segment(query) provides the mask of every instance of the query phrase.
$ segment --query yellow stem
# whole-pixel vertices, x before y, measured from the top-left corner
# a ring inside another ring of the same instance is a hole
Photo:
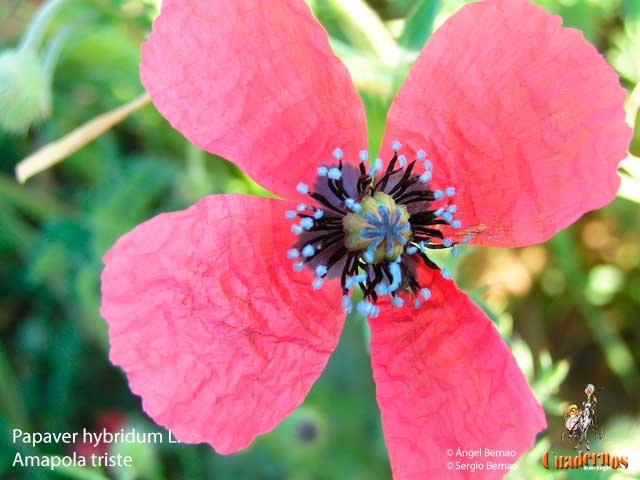
[[[109,129],[121,122],[131,114],[143,107],[150,101],[149,96],[145,93],[126,104],[98,116],[70,132],[70,133],[58,140],[48,144],[19,162],[15,170],[17,179],[21,183],[25,183],[28,179],[60,162],[101,135]]]

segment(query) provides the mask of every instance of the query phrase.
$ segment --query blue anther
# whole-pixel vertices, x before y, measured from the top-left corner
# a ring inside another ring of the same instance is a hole
[[[380,283],[375,288],[376,293],[379,295],[385,295],[389,293],[387,285]]]
[[[416,156],[416,157],[418,161],[423,161],[426,157],[426,153],[424,152],[425,151],[421,149],[417,151]]]
[[[451,205],[447,207],[447,211],[453,214],[454,212],[455,214],[457,210],[457,206],[455,205]]]
[[[300,226],[306,230],[310,230],[313,227],[314,223],[312,218],[308,217],[303,217],[300,222]]]
[[[404,305],[404,301],[398,296],[394,296],[392,300],[392,305],[395,307],[399,308],[403,306]]]
[[[444,193],[440,190],[436,190],[434,193],[434,198],[435,200],[439,200],[443,198],[444,197]]]
[[[314,215],[314,219],[318,220],[322,218],[324,215],[324,211],[320,209],[319,209],[315,211]]]
[[[295,224],[291,226],[291,230],[293,233],[298,235],[302,233],[303,232],[303,228],[299,225],[297,224]]]
[[[330,169],[329,170],[327,175],[330,179],[334,180],[338,180],[342,177],[342,173],[338,168],[334,167]]]
[[[461,227],[462,225],[461,221],[456,219],[451,222],[451,226],[455,229],[457,229]]]
[[[288,250],[287,254],[287,258],[291,259],[295,259],[299,257],[300,253],[297,249],[293,248],[293,249]]]
[[[399,155],[398,160],[402,168],[406,167],[407,163],[406,157],[403,155]]]
[[[373,177],[374,176],[375,176],[378,171],[381,170],[381,159],[377,158],[371,166],[370,165],[369,172],[369,176]],[[379,164],[380,168],[377,168]]]
[[[324,166],[320,166],[317,170],[317,175],[321,177],[326,177],[328,173],[328,168]]]
[[[455,246],[454,246],[451,251],[452,256],[455,257],[459,257],[461,254],[461,250]]]
[[[297,217],[297,213],[295,211],[291,210],[287,210],[285,213],[285,218],[288,220],[293,220]]]
[[[363,255],[364,260],[369,264],[373,263],[374,259],[374,255],[373,251],[369,250],[366,250]]]
[[[445,195],[448,197],[452,197],[455,195],[456,191],[455,187],[450,186],[445,189]]]
[[[392,283],[389,287],[389,291],[392,292],[398,289],[400,285],[401,279],[401,272],[399,264],[395,262],[391,262],[389,265],[389,270],[392,276]]]
[[[333,157],[337,160],[341,160],[343,157],[343,152],[340,148],[336,148],[333,152]]]
[[[309,189],[308,185],[304,183],[301,182],[297,184],[296,189],[298,193],[305,195],[308,193]]]
[[[370,317],[375,318],[377,318],[380,312],[380,308],[376,306],[373,306],[370,313]]]
[[[449,279],[451,278],[451,274],[449,270],[447,268],[443,268],[441,271],[442,277],[448,280]]]
[[[401,143],[397,140],[392,142],[391,147],[393,150],[397,152],[401,147]]]
[[[352,309],[352,302],[351,298],[347,295],[344,295],[342,299],[342,306],[343,310],[347,315],[351,313]]]
[[[433,169],[433,165],[431,161],[427,160],[425,160],[423,164],[424,168],[427,170],[431,171]]]
[[[293,263],[293,270],[296,271],[301,271],[304,267],[304,266],[303,262]]]
[[[414,301],[414,305],[416,309],[420,308],[422,304],[421,300],[420,300],[416,298]]]
[[[356,307],[357,311],[361,314],[365,316],[367,316],[371,313],[372,313],[374,306],[372,303],[362,300],[364,301],[359,301]]]
[[[453,219],[453,215],[447,211],[444,211],[441,215],[442,218],[446,221],[450,223]]]
[[[311,245],[307,244],[302,250],[302,254],[303,256],[308,258],[313,256],[315,252],[315,248]]]
[[[316,276],[321,277],[325,276],[326,275],[328,270],[326,266],[324,265],[318,265],[315,270],[315,272]]]
[[[361,274],[354,276],[347,279],[344,286],[348,289],[351,289],[355,284],[364,282],[367,278],[367,274]]]
[[[307,209],[307,205],[303,204],[305,203],[299,203],[296,208],[299,212]]]
[[[438,217],[437,216],[443,215],[442,214],[444,210],[443,208],[438,208],[436,211],[435,209],[434,216]]]
[[[426,253],[426,249],[427,249],[424,241],[420,241],[419,244],[419,249],[424,253]]]
[[[428,171],[419,176],[419,180],[421,183],[425,183],[429,182],[432,178],[432,176],[431,172]]]
[[[369,157],[369,155],[367,150],[361,150],[359,153],[359,157],[361,162],[367,162]]]
[[[361,209],[362,208],[360,204],[353,199],[348,197],[345,201],[345,206],[349,209],[356,213],[358,213]]]
[[[431,296],[431,291],[427,288],[423,288],[421,289],[420,290],[420,294],[424,299],[425,300],[429,300]]]
[[[362,283],[366,281],[368,277],[367,276],[364,272],[353,277],[355,283]]]
[[[409,246],[406,250],[406,252],[408,255],[412,255],[416,253],[418,250],[418,248],[414,246]]]
[[[452,246],[452,242],[451,239],[447,238],[444,238],[442,242],[443,245],[447,248],[451,247]]]
[[[319,290],[322,286],[324,282],[323,278],[317,277],[313,280],[312,284],[312,288],[315,290]]]
[[[463,239],[461,243],[465,244],[468,243],[471,239],[472,238],[471,234],[467,234]]]

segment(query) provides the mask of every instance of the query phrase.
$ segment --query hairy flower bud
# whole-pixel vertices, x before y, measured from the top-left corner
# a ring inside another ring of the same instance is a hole
[[[27,129],[30,125],[39,121],[49,115],[51,108],[51,95],[49,82],[42,63],[35,53],[29,50],[8,50],[0,53],[0,128],[8,132],[19,133]]]

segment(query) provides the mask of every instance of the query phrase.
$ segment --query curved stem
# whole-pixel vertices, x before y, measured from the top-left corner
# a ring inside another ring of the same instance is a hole
[[[16,167],[16,176],[19,182],[23,183],[34,175],[47,169],[60,162],[76,151],[95,139],[133,113],[149,103],[150,99],[147,94],[143,94],[128,103],[101,115],[78,127],[64,137],[45,146],[20,162]]]
[[[53,76],[54,70],[62,50],[67,40],[73,32],[74,25],[68,25],[57,33],[53,39],[48,43],[43,60],[43,70],[48,82],[51,83]]]
[[[28,49],[33,50],[37,49],[38,46],[43,37],[50,22],[55,15],[69,0],[49,0],[41,7],[40,7],[30,22],[23,34],[19,47],[19,49],[24,50]]]

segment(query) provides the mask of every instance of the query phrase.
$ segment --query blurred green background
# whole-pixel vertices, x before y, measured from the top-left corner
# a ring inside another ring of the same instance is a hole
[[[101,257],[118,236],[158,212],[183,208],[209,193],[261,191],[230,163],[195,149],[148,104],[54,167],[38,174],[22,186],[15,180],[14,169],[20,160],[98,115],[125,104],[143,92],[138,77],[139,48],[158,10],[159,0],[0,0],[0,383],[0,477],[15,479],[71,478],[82,479],[388,479],[390,473],[371,376],[365,322],[355,315],[349,318],[338,349],[305,403],[273,432],[257,439],[245,452],[223,458],[206,446],[166,445],[119,445],[117,451],[134,456],[135,468],[103,470],[73,469],[11,469],[16,450],[10,439],[12,427],[32,431],[81,431],[83,427],[158,429],[141,411],[139,399],[130,393],[122,372],[108,364],[106,326],[98,314]],[[632,155],[620,170],[624,180],[619,196],[609,206],[587,215],[544,245],[512,250],[468,248],[454,266],[457,280],[493,318],[546,410],[550,426],[510,478],[638,478],[640,471],[640,220],[640,161]],[[459,0],[309,0],[312,10],[330,33],[333,48],[348,66],[366,106],[373,149],[381,139],[385,113],[410,64],[434,29],[466,2]],[[640,80],[640,0],[535,0],[541,6],[564,17],[566,24],[580,28],[619,73],[629,93]],[[560,441],[563,407],[582,401],[586,383],[600,387],[599,419],[606,435],[593,449],[631,456],[630,470],[565,474],[541,469],[540,456],[547,449],[568,454],[575,441]],[[86,446],[19,449],[26,454],[65,454]],[[640,156],[640,137],[637,133],[630,153]]]

